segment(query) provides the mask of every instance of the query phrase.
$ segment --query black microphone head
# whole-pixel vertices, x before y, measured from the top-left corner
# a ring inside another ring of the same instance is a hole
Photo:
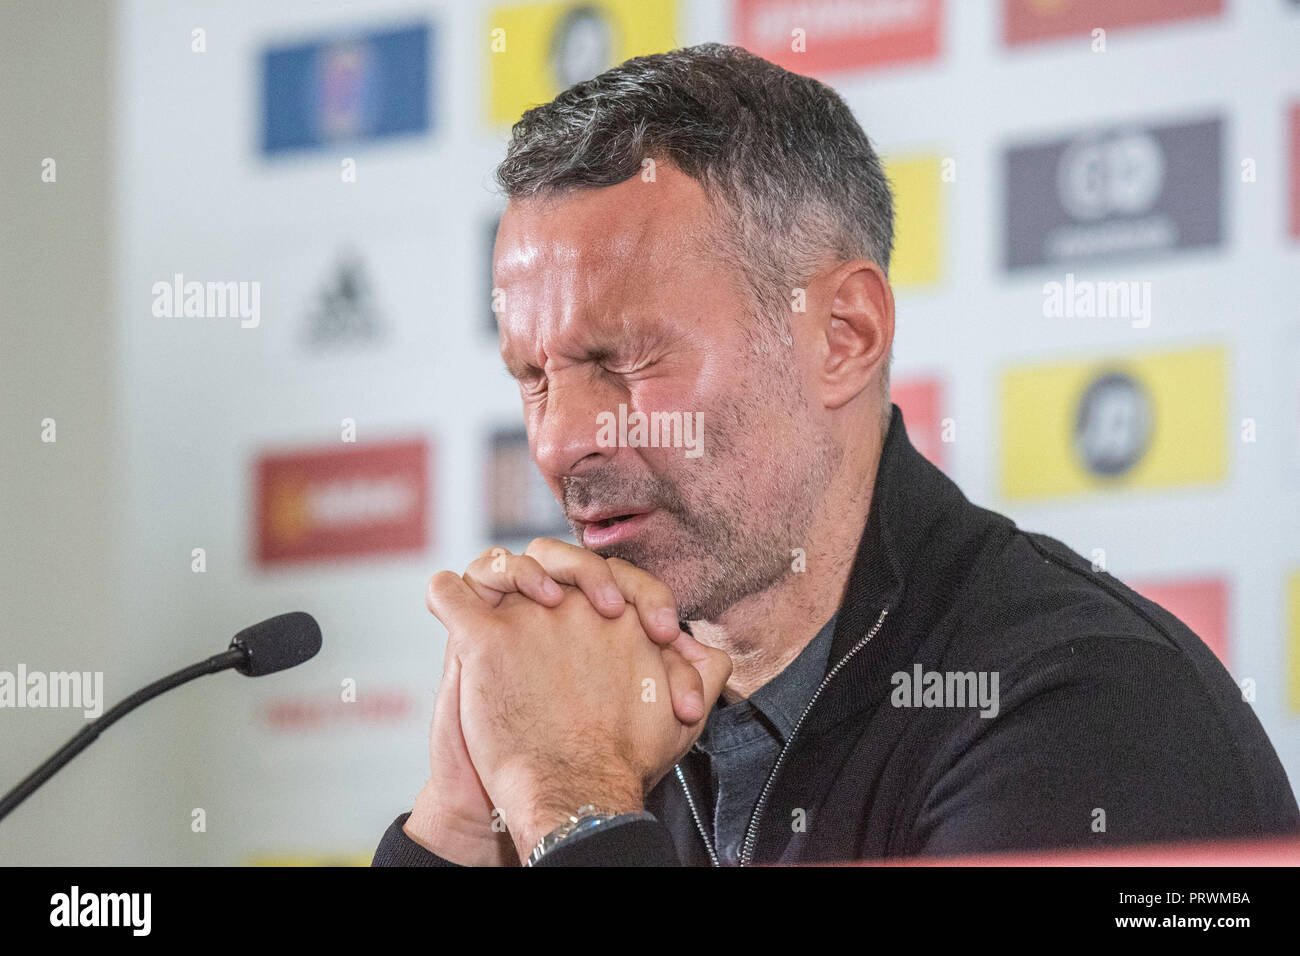
[[[319,626],[312,616],[304,612],[289,612],[268,619],[239,631],[232,640],[230,648],[243,650],[246,655],[245,662],[234,669],[247,676],[261,676],[295,666],[313,657],[321,648],[322,638]]]

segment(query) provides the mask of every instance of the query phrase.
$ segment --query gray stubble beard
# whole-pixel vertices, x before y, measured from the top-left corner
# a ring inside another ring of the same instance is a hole
[[[685,537],[670,544],[671,552],[662,545],[636,540],[593,550],[605,557],[618,557],[650,573],[673,590],[682,620],[715,621],[740,600],[767,590],[792,573],[793,548],[809,549],[809,534],[820,503],[838,469],[843,453],[828,433],[809,437],[800,460],[769,443],[758,455],[756,443],[749,444],[750,456],[742,455],[747,435],[756,435],[754,401],[740,399],[706,412],[710,440],[705,456],[695,462],[720,461],[693,483],[696,501],[689,506],[677,486],[658,476],[641,489],[650,493],[641,497],[628,494],[629,484],[612,476],[603,490],[599,476],[588,476],[574,496],[581,505],[601,498],[597,491],[607,490],[606,500],[650,502],[674,521]],[[784,423],[793,438],[809,427],[801,385],[789,361],[781,368],[754,368],[762,385],[758,396],[768,404],[783,403],[789,417]],[[727,484],[727,475],[744,475],[767,486],[766,503],[772,510],[768,515],[757,514],[752,495],[744,494],[745,483]],[[565,484],[565,502],[570,502],[569,483]],[[581,525],[573,525],[581,541]]]

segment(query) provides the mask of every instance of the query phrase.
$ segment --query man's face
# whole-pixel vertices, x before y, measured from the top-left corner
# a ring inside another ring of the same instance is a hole
[[[650,572],[674,590],[683,619],[713,620],[744,596],[766,589],[790,572],[792,548],[808,548],[807,534],[818,501],[838,463],[838,453],[813,390],[812,353],[801,357],[798,329],[795,348],[756,355],[753,345],[757,324],[771,320],[754,314],[737,267],[718,255],[710,204],[699,184],[672,167],[660,163],[653,183],[638,176],[618,185],[511,203],[502,219],[495,252],[494,285],[505,294],[498,316],[502,357],[519,383],[531,452],[582,545],[606,557],[618,556]],[[668,413],[699,430],[679,433],[696,441],[695,447],[649,447],[651,428],[637,440],[636,413],[662,425],[651,413]]]

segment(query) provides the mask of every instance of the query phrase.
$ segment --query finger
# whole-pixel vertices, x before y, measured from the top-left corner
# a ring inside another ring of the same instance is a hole
[[[529,545],[526,554],[535,558],[556,582],[578,587],[601,613],[616,618],[629,602],[635,606],[643,629],[657,644],[670,644],[680,631],[676,601],[671,589],[647,572],[621,559],[613,558],[607,560],[588,550],[554,539],[538,538]],[[606,595],[603,591],[611,586],[614,590]]]
[[[482,601],[460,576],[450,571],[440,571],[431,578],[426,594],[426,603],[431,613],[452,633],[459,627],[465,626],[477,619],[481,619],[489,612]]]
[[[562,589],[535,558],[525,555],[512,555],[502,549],[493,549],[471,563],[462,577],[466,584],[487,604],[495,608],[506,593],[519,593],[548,607],[557,605],[564,598]]]
[[[704,699],[707,706],[711,707],[716,702],[732,672],[732,663],[730,658],[725,652],[702,643],[683,630],[670,647],[695,668],[702,680]]]
[[[673,709],[678,720],[687,725],[693,725],[704,717],[707,713],[703,693],[704,689],[702,678],[699,671],[677,651],[670,647],[664,647],[661,652],[666,672]]]
[[[470,564],[462,578],[483,601],[494,608],[499,604],[505,592],[495,589],[484,583],[480,583],[470,576],[470,569],[485,562],[490,569],[494,562],[499,562],[512,554],[506,549],[499,546],[494,546],[486,549]]]
[[[669,587],[648,572],[622,559],[610,558],[605,561],[612,573],[624,598],[635,606],[643,629],[652,640],[662,645],[670,645],[680,632],[680,624],[675,596]]]
[[[537,538],[530,543],[524,553],[537,561],[556,583],[572,585],[580,589],[599,613],[610,618],[618,618],[626,608],[626,601],[612,570],[605,559],[591,551],[555,539]]]

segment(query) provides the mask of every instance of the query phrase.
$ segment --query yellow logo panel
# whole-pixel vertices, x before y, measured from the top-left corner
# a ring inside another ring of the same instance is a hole
[[[941,253],[942,221],[940,158],[926,156],[884,160],[885,172],[893,187],[896,207],[894,252],[891,258],[890,281],[894,289],[930,285],[940,280],[943,265]]]
[[[572,84],[590,78],[630,57],[666,51],[678,46],[677,0],[598,0],[594,2],[549,2],[495,7],[488,20],[489,116],[493,124],[513,125],[527,108],[549,101]]]
[[[1001,379],[1001,490],[1007,499],[1041,498],[1129,488],[1148,489],[1223,482],[1227,473],[1229,423],[1227,419],[1228,355],[1222,347],[1206,347],[1147,355],[1026,367],[1006,372]]]
[[[1300,572],[1294,572],[1289,576],[1287,591],[1288,645],[1288,697],[1291,710],[1300,713]]]
[[[373,851],[368,853],[342,852],[331,854],[307,853],[273,854],[260,854],[249,857],[244,865],[256,867],[369,867],[372,861]]]

